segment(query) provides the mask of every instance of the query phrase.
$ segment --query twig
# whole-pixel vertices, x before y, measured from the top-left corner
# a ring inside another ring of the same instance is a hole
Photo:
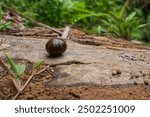
[[[63,33],[62,34],[61,38],[63,39],[67,39],[68,37],[69,32],[70,28],[69,26],[66,26]]]
[[[49,68],[49,64],[48,66],[44,68],[36,73],[32,73],[32,74],[23,86],[21,90],[18,92],[17,93],[12,99],[13,100],[17,99],[17,98],[22,91],[24,90],[29,83],[33,77],[43,72],[47,69]]]
[[[5,70],[11,75],[12,75],[10,70],[9,69],[4,63],[2,59],[0,59],[0,64],[3,68]]]
[[[0,79],[4,77],[7,73],[6,70],[0,77]]]
[[[42,23],[35,20],[26,16],[24,16],[25,18],[29,20],[33,23],[39,26],[47,28],[54,31],[55,32],[59,34],[62,34],[62,32],[54,28]]]
[[[11,81],[12,80],[14,84],[16,89],[17,89],[18,93],[20,90],[20,89],[16,83],[15,78],[14,80],[14,76],[10,70],[5,64],[1,58],[0,60],[0,64],[3,68],[3,69],[7,71],[9,75],[10,73],[11,77]]]

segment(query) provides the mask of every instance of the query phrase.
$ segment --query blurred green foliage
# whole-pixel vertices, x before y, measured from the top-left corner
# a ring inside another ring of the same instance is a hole
[[[106,35],[120,37],[128,39],[132,39],[141,40],[149,42],[150,40],[150,10],[149,5],[144,2],[140,2],[143,0],[133,0],[135,1],[129,0],[75,0],[1,0],[1,6],[5,5],[16,10],[20,13],[24,15],[32,18],[42,22],[51,26],[60,27],[69,24],[80,27],[85,31],[89,33],[94,33],[100,35]],[[27,19],[26,21],[27,24],[30,23]]]

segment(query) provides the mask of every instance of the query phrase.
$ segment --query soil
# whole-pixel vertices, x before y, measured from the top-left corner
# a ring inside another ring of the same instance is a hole
[[[150,57],[150,48],[127,40],[121,39],[116,39],[105,37],[91,35],[87,35],[81,31],[76,29],[72,29],[70,33],[69,51],[66,52],[70,57],[63,57],[59,59],[55,58],[51,60],[45,58],[45,64],[41,66],[40,71],[48,65],[50,66],[39,74],[34,76],[30,83],[27,86],[20,94],[17,98],[19,100],[43,100],[47,99],[49,100],[53,99],[68,100],[83,100],[88,99],[92,100],[101,99],[105,100],[106,99],[150,99]],[[13,42],[13,38],[21,37],[26,40],[30,41],[29,39],[34,37],[34,39],[46,39],[43,41],[44,43],[49,39],[59,35],[58,34],[46,29],[40,28],[35,28],[33,29],[25,30],[14,32],[16,31],[8,31],[1,34],[2,38],[4,34],[16,36],[18,37],[11,37]],[[7,100],[12,99],[17,93],[17,92],[11,79],[13,77],[0,66],[0,99]],[[14,55],[13,57],[16,63],[22,63],[26,64],[27,68],[25,73],[22,78],[22,84],[24,84],[31,75],[33,71],[34,57],[26,57],[22,56],[18,54]],[[83,50],[87,55],[82,54],[82,50],[76,57],[77,52],[73,49],[71,50],[71,46],[85,48]],[[0,49],[1,52],[7,52],[7,48],[1,46]],[[94,55],[93,51],[98,53],[100,52],[108,54],[106,55],[103,54],[99,55]],[[8,51],[12,53],[17,53],[13,47]],[[8,66],[7,62],[4,56],[1,57],[7,66]],[[75,79],[77,76],[78,78],[80,74],[83,80]],[[120,58],[115,58],[116,54],[120,56]],[[113,55],[114,60],[109,57]],[[73,55],[69,53],[73,50]],[[21,43],[18,39],[17,43]],[[40,56],[44,53],[39,49],[42,54]],[[9,37],[5,36],[5,38],[11,38]],[[92,55],[87,53],[89,51]],[[92,73],[88,71],[93,70]],[[77,70],[79,72],[73,72]],[[99,72],[96,71],[98,68]],[[27,46],[23,48],[28,48]],[[109,68],[105,71],[103,70]],[[104,72],[104,74],[100,74]],[[94,59],[92,60],[88,59]]]

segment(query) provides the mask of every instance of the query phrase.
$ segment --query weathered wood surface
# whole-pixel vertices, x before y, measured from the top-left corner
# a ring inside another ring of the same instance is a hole
[[[0,57],[4,57],[6,53],[10,54],[13,58],[21,58],[29,60],[34,62],[40,60],[44,60],[46,64],[50,64],[53,68],[53,73],[54,80],[49,83],[49,85],[65,85],[88,84],[101,85],[124,84],[133,84],[144,83],[149,84],[150,80],[150,50],[145,49],[132,49],[128,48],[118,49],[108,49],[104,46],[84,45],[71,41],[67,41],[68,48],[66,52],[61,57],[55,58],[50,58],[47,53],[45,49],[45,45],[48,40],[44,39],[39,39],[20,37],[10,36],[0,35]]]

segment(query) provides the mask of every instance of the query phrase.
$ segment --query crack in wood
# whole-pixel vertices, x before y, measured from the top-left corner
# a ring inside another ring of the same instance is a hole
[[[100,42],[95,41],[90,39],[75,39],[71,41],[75,42],[79,44],[86,45],[100,46],[103,44]]]
[[[61,63],[53,64],[48,65],[51,67],[55,67],[61,65],[66,65],[79,64],[86,64],[84,65],[88,64],[92,64],[90,63],[85,63],[78,61],[69,61]]]

